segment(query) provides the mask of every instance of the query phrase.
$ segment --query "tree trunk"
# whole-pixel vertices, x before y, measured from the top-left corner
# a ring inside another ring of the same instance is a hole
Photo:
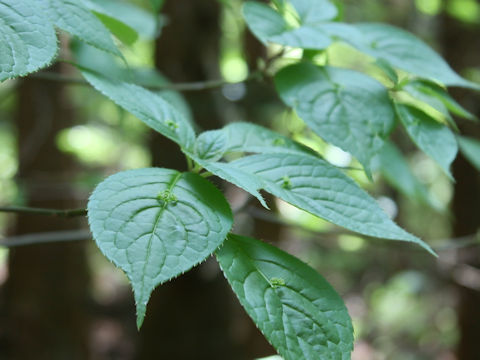
[[[454,236],[459,237],[472,235],[480,229],[480,173],[460,154],[453,165],[453,172],[456,182],[453,203],[453,211],[455,219],[454,228]],[[445,15],[443,19],[443,44],[447,60],[457,72],[470,66],[478,66],[480,59],[478,51],[471,51],[480,47],[480,32],[478,26],[469,26]],[[459,360],[475,360],[479,358],[478,339],[480,332],[480,292],[459,284],[458,289],[458,321],[460,332],[460,338],[457,350]],[[455,89],[452,93],[460,103],[467,107],[478,116],[480,116],[480,107],[478,103],[478,95],[470,91]],[[458,261],[480,269],[480,253],[478,247],[459,250]],[[480,130],[477,124],[463,121],[459,126],[462,134],[480,139]]]
[[[86,263],[84,251],[84,243],[57,243],[46,245],[31,245],[11,250],[9,258],[9,276],[5,289],[6,323],[7,330],[6,338],[8,359],[46,359],[50,360],[71,359],[88,359],[87,350],[87,321],[85,317],[89,287]],[[56,146],[56,136],[59,131],[71,124],[72,111],[65,97],[65,88],[61,84],[29,79],[24,79],[19,87],[16,123],[18,131],[19,169],[18,178],[25,192],[26,205],[34,207],[53,208],[71,208],[79,205],[72,201],[73,195],[70,185],[59,185],[59,181],[71,179],[76,169],[72,159],[59,151]],[[21,234],[75,229],[78,225],[78,220],[29,215],[18,215],[13,234]]]

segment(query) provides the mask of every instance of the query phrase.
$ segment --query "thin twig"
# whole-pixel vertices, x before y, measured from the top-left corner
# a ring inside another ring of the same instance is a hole
[[[15,236],[4,238],[0,240],[0,246],[10,248],[29,245],[50,243],[59,242],[66,242],[75,241],[88,240],[92,238],[90,231],[81,229],[83,230],[60,231],[52,232],[33,233],[24,235]]]
[[[65,209],[67,210],[59,209],[35,208],[28,207],[14,206],[5,206],[0,208],[0,212],[15,213],[20,213],[36,215],[41,215],[59,217],[64,217],[69,218],[67,217],[87,216],[87,209]]]
[[[247,78],[242,81],[236,82],[230,82],[224,79],[204,81],[180,83],[172,83],[153,85],[144,85],[140,83],[136,84],[151,90],[162,90],[185,91],[199,91],[213,89],[232,84],[240,84],[260,77],[260,73],[256,72],[252,72]],[[89,86],[89,83],[85,80],[81,78],[63,75],[61,74],[49,72],[38,72],[30,75],[31,77],[43,80],[63,83],[65,84]]]

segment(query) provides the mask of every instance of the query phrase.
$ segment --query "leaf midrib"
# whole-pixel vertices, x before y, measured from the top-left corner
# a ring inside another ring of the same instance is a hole
[[[145,274],[146,276],[145,270],[149,260],[151,252],[152,240],[157,228],[161,216],[168,205],[168,201],[165,201],[159,211],[155,219],[154,226],[149,238],[146,251],[146,256],[144,264],[142,269],[142,273],[141,284],[142,284],[140,293],[141,293],[142,300],[144,295],[145,281]],[[167,185],[166,191],[170,192],[175,186],[182,176],[183,174],[179,172],[173,178]]]

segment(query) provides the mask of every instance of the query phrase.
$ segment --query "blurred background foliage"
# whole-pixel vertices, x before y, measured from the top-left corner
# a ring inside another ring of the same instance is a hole
[[[378,199],[383,208],[400,224],[429,242],[440,254],[437,260],[411,246],[366,239],[352,235],[278,200],[270,199],[276,212],[267,213],[253,204],[237,217],[235,231],[249,234],[262,224],[266,226],[262,238],[288,250],[318,269],[344,298],[354,322],[356,342],[353,360],[480,359],[463,355],[458,350],[461,338],[479,334],[463,334],[459,321],[462,291],[480,292],[480,270],[460,256],[465,248],[477,264],[480,255],[478,235],[455,233],[454,222],[462,222],[452,205],[456,184],[450,181],[432,160],[418,152],[403,133],[394,133],[393,138],[406,157],[406,162],[415,176],[421,195],[412,197],[393,177],[378,172],[373,183],[368,180],[350,155],[326,143],[306,129],[301,120],[282,105],[272,90],[263,91],[261,86],[237,83],[210,90],[219,126],[234,121],[254,121],[288,135],[318,150],[332,163],[349,169],[349,174]],[[142,123],[96,92],[84,86],[61,86],[73,118],[53,135],[54,147],[77,166],[60,176],[56,173],[35,177],[19,176],[19,160],[23,151],[37,151],[42,145],[42,131],[49,131],[48,124],[37,123],[36,134],[23,149],[19,144],[19,132],[16,124],[22,79],[0,84],[0,204],[27,204],[31,188],[44,181],[49,183],[48,197],[62,191],[63,184],[68,182],[73,203],[83,208],[90,192],[104,176],[121,170],[151,166],[159,154],[154,151],[152,134]],[[149,358],[145,347],[158,346],[158,354],[162,354],[162,338],[156,344],[148,342],[135,332],[133,301],[125,276],[105,260],[90,240],[85,246],[88,274],[86,316],[86,345],[80,356],[64,358],[119,359]],[[388,22],[412,31],[427,41],[450,61],[465,55],[448,53],[452,48],[444,34],[451,25],[480,39],[480,2],[473,0],[338,0],[342,17],[349,22]],[[106,6],[111,6],[138,34],[138,39],[129,46],[117,41],[131,70],[127,75],[120,61],[86,45],[72,41],[62,49],[61,58],[74,57],[79,63],[120,77],[131,76],[146,86],[165,83],[167,79],[151,69],[163,62],[157,58],[170,56],[170,48],[161,48],[157,41],[175,20],[161,10],[176,0],[156,1],[138,0],[129,2],[96,0]],[[204,72],[212,78],[222,78],[230,82],[241,82],[256,65],[261,67],[267,56],[260,50],[247,50],[250,39],[240,14],[241,0],[218,0],[220,37],[218,44],[218,69]],[[171,350],[163,359],[252,359],[274,353],[267,345],[252,345],[263,341],[255,329],[238,319],[241,309],[228,307],[227,328],[214,322],[201,324],[207,337],[215,337],[216,331],[227,331],[233,339],[231,353],[206,357],[207,350],[197,349],[197,356],[187,357]],[[9,308],[9,250],[0,247],[0,359],[28,358],[16,355]],[[384,82],[381,73],[356,52],[344,46],[332,46],[327,55],[330,63],[366,70]],[[470,62],[456,61],[452,66],[466,77],[475,81],[480,80],[480,52],[478,43],[464,45],[471,48]],[[180,349],[188,336],[198,336],[186,329],[182,331],[160,318],[154,326],[164,326],[169,334],[170,347]],[[0,237],[7,238],[17,235],[16,216],[0,213]],[[454,96],[469,110],[479,115],[478,97],[454,91]],[[204,281],[222,277],[214,264],[207,262],[199,272]],[[223,186],[234,206],[243,201],[245,195],[236,189]],[[298,50],[288,48],[277,67],[303,56]],[[200,129],[212,128],[200,120],[199,112],[210,113],[212,109],[200,109],[196,103],[192,113]],[[176,93],[169,93],[170,98],[189,112],[186,101]],[[86,229],[85,222],[67,225],[68,230]],[[192,296],[186,286],[178,295],[185,298]],[[271,45],[267,54],[276,54],[280,49]],[[204,289],[207,298],[217,296],[216,292]],[[72,305],[67,312],[84,311]],[[238,306],[232,295],[228,293],[232,306]],[[248,342],[249,351],[237,351]],[[270,233],[266,224],[273,224],[275,231]],[[183,6],[187,0],[169,6]],[[32,266],[27,271],[42,272]],[[48,347],[43,354],[54,354]],[[469,42],[467,36],[456,41]],[[154,331],[147,325],[142,331]],[[199,306],[197,312],[207,311]],[[190,322],[202,321],[192,317]],[[477,172],[475,185],[479,186]]]

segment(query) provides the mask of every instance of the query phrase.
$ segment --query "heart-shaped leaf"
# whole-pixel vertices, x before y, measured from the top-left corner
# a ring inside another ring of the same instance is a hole
[[[230,208],[220,191],[209,182],[196,174],[179,172],[167,169],[151,168],[134,170],[118,173],[108,178],[97,187],[91,196],[88,205],[88,214],[91,231],[98,246],[105,256],[126,273],[133,287],[137,309],[137,324],[140,328],[144,318],[147,303],[151,293],[156,286],[185,272],[208,257],[224,240],[232,225],[233,220]]]

